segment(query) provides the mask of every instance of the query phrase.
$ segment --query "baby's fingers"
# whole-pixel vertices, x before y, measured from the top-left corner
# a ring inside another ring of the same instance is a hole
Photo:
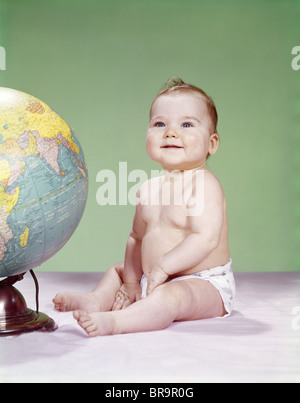
[[[120,310],[129,305],[130,304],[129,297],[127,294],[122,291],[118,291],[117,295],[116,293],[116,298],[114,304],[112,308],[112,310]]]
[[[131,306],[131,301],[128,299],[124,301],[122,308],[119,309],[122,309],[127,308],[130,304]]]
[[[120,308],[120,301],[115,301],[112,308],[112,311],[117,310],[121,309]]]
[[[114,304],[112,308],[112,310],[120,310],[122,307],[124,303],[124,298],[121,294],[117,294],[116,297]]]

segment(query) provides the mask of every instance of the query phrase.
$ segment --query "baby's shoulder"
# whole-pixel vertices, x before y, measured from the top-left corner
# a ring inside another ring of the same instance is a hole
[[[212,172],[208,170],[204,170],[204,174],[203,179],[204,189],[210,193],[214,195],[218,195],[218,194],[223,197],[224,197],[224,194],[222,186],[219,180]]]
[[[221,184],[219,180],[216,176],[215,174],[214,174],[210,171],[206,169],[202,171],[204,172],[203,173],[204,177],[208,184],[212,184],[216,185],[221,186]]]

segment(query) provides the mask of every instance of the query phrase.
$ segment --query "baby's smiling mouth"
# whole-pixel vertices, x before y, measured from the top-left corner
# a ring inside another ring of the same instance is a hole
[[[170,148],[173,149],[182,149],[183,147],[181,146],[169,144],[161,146],[161,148],[166,149]]]

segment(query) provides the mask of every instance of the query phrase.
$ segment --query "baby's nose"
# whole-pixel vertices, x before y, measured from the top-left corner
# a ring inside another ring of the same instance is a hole
[[[164,137],[167,138],[174,138],[178,137],[175,129],[171,128],[168,128],[165,132]]]

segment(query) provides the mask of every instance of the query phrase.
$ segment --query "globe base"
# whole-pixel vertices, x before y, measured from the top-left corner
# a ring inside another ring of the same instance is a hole
[[[29,309],[22,294],[7,281],[0,283],[0,336],[18,335],[25,332],[40,331],[54,331],[57,327],[53,319],[43,313]]]

